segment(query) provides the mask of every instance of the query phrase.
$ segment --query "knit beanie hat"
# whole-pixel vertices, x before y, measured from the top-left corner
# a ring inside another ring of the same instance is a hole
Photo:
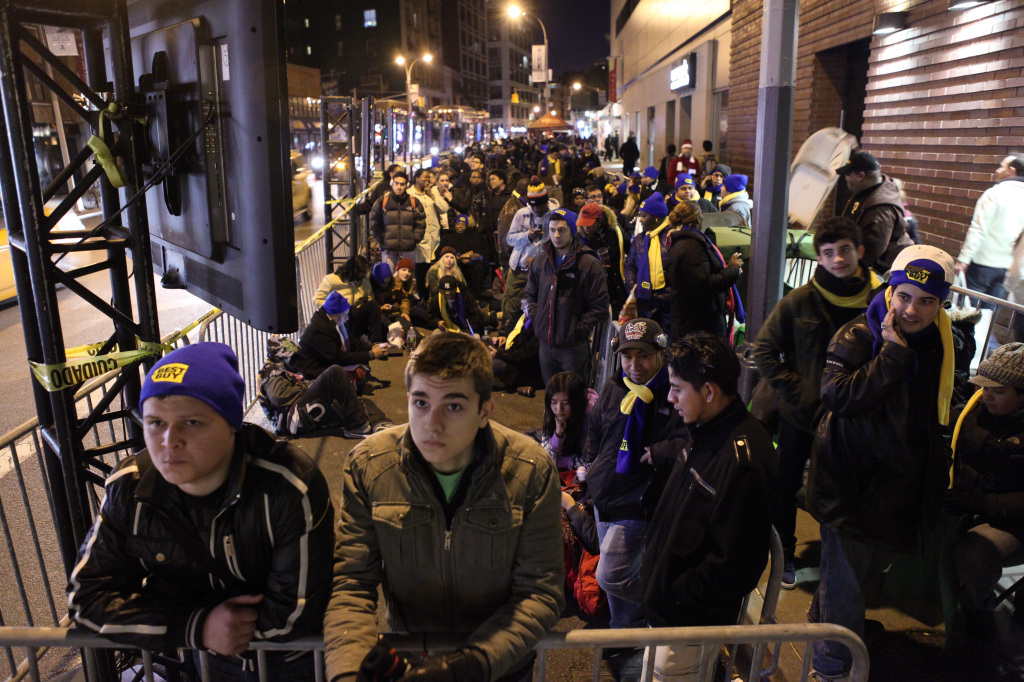
[[[630,178],[632,180],[637,180],[641,179],[642,175],[638,172],[634,171],[635,172],[631,173]]]
[[[415,268],[413,261],[410,258],[406,257],[399,260],[396,265],[396,270],[407,269],[414,272]]]
[[[329,315],[343,314],[351,308],[351,306],[347,298],[337,291],[332,291],[326,298],[321,308]]]
[[[527,203],[532,206],[535,206],[543,203],[546,204],[548,199],[546,186],[543,183],[536,175],[531,178],[527,193]]]
[[[993,352],[991,356],[981,362],[976,376],[970,379],[970,383],[982,387],[1007,387],[1017,389],[1024,389],[1024,343],[1014,342],[1003,345]]]
[[[695,184],[692,176],[688,173],[679,173],[676,177],[675,185],[674,189],[677,190],[684,185],[688,185],[695,188]]]
[[[577,233],[577,214],[570,210],[564,208],[560,208],[555,210],[549,215],[548,224],[556,220],[563,220],[568,224],[571,234],[575,237]]]
[[[148,397],[180,395],[199,399],[214,409],[232,426],[237,429],[242,425],[245,383],[239,373],[237,356],[229,346],[215,342],[203,342],[188,345],[170,352],[155,364],[146,377],[142,387],[139,404],[140,411]]]
[[[649,166],[644,169],[643,174],[646,177],[650,179],[658,179],[658,169],[653,166]]]
[[[387,283],[390,279],[392,275],[391,267],[387,262],[382,262],[375,265],[372,270],[372,277],[377,283],[382,285]]]
[[[729,193],[734,193],[742,191],[746,188],[748,181],[748,176],[740,174],[733,174],[727,176],[724,181],[725,190]]]
[[[446,246],[441,249],[439,256],[443,256],[447,254],[451,254],[457,257],[458,253],[454,247],[450,246]]]
[[[659,192],[654,192],[645,200],[640,205],[639,211],[643,212],[655,217],[664,217],[668,215],[668,209],[663,195]]]
[[[469,215],[461,213],[456,216],[455,225],[464,224],[468,230],[469,224]]]
[[[724,176],[727,176],[731,174],[731,167],[727,165],[723,164],[718,164],[713,169],[712,173],[720,173]]]
[[[894,288],[905,283],[913,284],[925,291],[936,296],[941,300],[945,300],[948,296],[950,288],[954,280],[954,260],[950,255],[937,247],[918,244],[906,247],[897,255],[890,269],[889,285]]]

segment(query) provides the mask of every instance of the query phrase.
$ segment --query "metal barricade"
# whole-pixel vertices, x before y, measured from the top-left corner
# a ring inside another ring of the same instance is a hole
[[[812,644],[817,641],[837,641],[850,649],[853,663],[849,679],[853,682],[862,682],[868,678],[869,662],[867,650],[860,638],[846,628],[828,624],[801,623],[797,624],[749,625],[601,630],[584,629],[549,633],[536,645],[537,659],[534,680],[545,681],[550,651],[593,648],[593,681],[600,680],[602,649],[614,647],[646,647],[651,654],[656,646],[690,646],[719,648],[727,644],[764,645],[772,643],[805,643],[801,680],[808,680]],[[35,652],[42,648],[113,649],[126,650],[126,647],[77,629],[59,628],[0,627],[0,647],[28,647],[28,661],[36,661]],[[257,652],[257,664],[261,682],[269,679],[266,667],[266,651],[314,651],[316,682],[324,681],[323,643],[320,637],[307,637],[283,644],[260,642],[250,647]],[[443,634],[417,635],[391,633],[386,636],[398,650],[419,654],[452,650],[464,643],[464,638]],[[140,651],[142,677],[149,682],[155,680],[152,653]],[[35,682],[42,679],[37,667],[29,666],[18,679],[28,678]],[[646,682],[652,679],[653,656],[648,656],[641,680]],[[750,680],[760,679],[759,660],[751,661]],[[205,682],[210,680],[209,671],[204,667],[200,678]],[[710,679],[712,671],[701,671],[700,679]],[[200,652],[201,665],[206,653]]]

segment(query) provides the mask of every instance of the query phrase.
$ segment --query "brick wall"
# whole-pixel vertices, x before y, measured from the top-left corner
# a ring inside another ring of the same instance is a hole
[[[821,53],[863,38],[872,38],[861,145],[879,159],[886,174],[903,179],[924,241],[958,253],[977,199],[992,182],[992,172],[1008,151],[1024,149],[1024,8],[1024,0],[994,2],[966,11],[948,11],[948,0],[928,0],[914,4],[880,0],[858,0],[841,4],[830,0],[805,0],[801,4],[794,117],[794,151],[835,112],[835,103],[828,103],[831,84],[820,82],[836,69]],[[733,37],[730,73],[730,160],[737,171],[752,174],[756,123],[762,8],[762,0],[735,0],[733,7]],[[870,36],[874,13],[892,8],[909,10],[908,29],[886,36]]]

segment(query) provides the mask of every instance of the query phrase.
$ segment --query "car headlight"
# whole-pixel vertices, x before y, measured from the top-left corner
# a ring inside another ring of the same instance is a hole
[[[320,170],[323,166],[323,159],[320,157],[313,157],[311,161],[311,166],[315,169]]]

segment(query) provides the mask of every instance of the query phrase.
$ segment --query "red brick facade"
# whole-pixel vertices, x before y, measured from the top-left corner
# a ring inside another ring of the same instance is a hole
[[[828,125],[839,126],[842,93],[862,87],[847,67],[841,47],[859,40],[871,39],[861,144],[878,158],[885,174],[902,179],[924,240],[957,254],[970,221],[976,199],[993,183],[993,172],[1007,152],[1024,148],[1024,0],[992,2],[967,11],[948,11],[949,0],[926,0],[915,4],[876,0],[806,0],[801,3],[794,115],[794,153],[812,132]],[[752,173],[754,158],[760,50],[763,6],[761,0],[734,0],[730,78],[729,143],[731,164],[737,172]],[[896,9],[908,11],[907,29],[887,36],[871,36],[874,13]]]

